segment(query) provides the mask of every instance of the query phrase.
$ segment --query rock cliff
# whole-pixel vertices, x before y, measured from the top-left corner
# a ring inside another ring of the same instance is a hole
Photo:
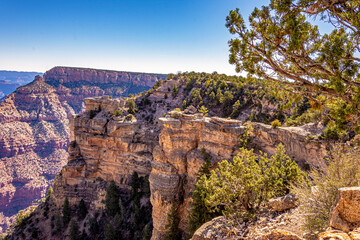
[[[9,95],[0,105],[0,214],[0,227],[5,229],[8,225],[10,216],[34,203],[45,195],[48,187],[52,183],[55,176],[66,162],[68,141],[70,134],[69,117],[84,110],[83,99],[87,97],[101,96],[107,94],[117,97],[139,92],[150,89],[157,79],[164,79],[167,75],[157,74],[134,73],[91,69],[56,67],[44,73],[44,77],[36,76],[33,82],[18,88],[15,92]]]
[[[211,154],[213,166],[221,160],[229,159],[237,154],[242,136],[246,127],[238,120],[231,120],[214,117],[210,118],[204,117],[200,114],[191,115],[180,113],[172,112],[168,117],[159,119],[163,126],[159,140],[159,146],[155,147],[153,154],[152,169],[150,177],[151,196],[151,200],[153,207],[153,219],[154,229],[152,239],[163,239],[166,232],[167,217],[173,203],[180,204],[179,212],[180,222],[180,229],[185,232],[187,231],[189,204],[194,185],[196,183],[197,175],[202,165],[205,163],[201,154],[202,149]],[[286,147],[287,153],[290,156],[301,165],[309,165],[320,168],[325,164],[323,160],[326,152],[325,147],[321,143],[308,141],[307,136],[311,133],[306,131],[306,127],[294,127],[274,129],[270,126],[259,123],[252,123],[253,130],[250,134],[257,149],[271,154],[279,143],[283,143]]]

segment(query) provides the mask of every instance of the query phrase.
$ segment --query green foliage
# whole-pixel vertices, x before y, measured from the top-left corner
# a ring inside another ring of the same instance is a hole
[[[211,219],[215,216],[219,214],[218,212],[212,213],[208,210],[205,204],[206,189],[203,181],[198,181],[192,194],[192,200],[190,204],[191,210],[189,214],[189,231],[191,235],[204,223]],[[202,147],[201,152],[202,157],[205,162],[204,163],[199,171],[199,179],[203,175],[208,177],[210,174],[211,166],[212,166],[211,162],[212,158],[210,154]]]
[[[246,124],[246,129],[245,127],[244,132],[241,136],[239,140],[239,147],[246,148],[248,148],[251,143],[251,138],[250,134],[253,130],[253,126],[250,124]]]
[[[176,97],[178,92],[178,88],[175,82],[172,89],[172,96],[175,98]]]
[[[360,186],[360,171],[359,167],[360,163],[360,149],[346,146],[338,144],[329,152],[329,156],[327,160],[328,164],[328,168],[323,172],[315,170],[311,171],[309,175],[310,184],[300,184],[294,185],[292,191],[296,194],[300,201],[300,207],[304,214],[305,219],[304,224],[305,229],[309,231],[314,238],[316,237],[317,233],[325,230],[328,225],[329,218],[329,214],[336,202],[338,194],[338,189],[344,187]]]
[[[205,204],[207,208],[213,211],[217,211],[222,210],[223,214],[228,217],[234,217],[234,220],[237,220],[239,216],[243,218],[250,218],[254,216],[261,203],[266,202],[269,198],[282,195],[288,192],[289,184],[297,182],[302,180],[302,173],[295,162],[292,161],[285,153],[284,147],[280,144],[277,148],[276,154],[269,158],[264,154],[259,157],[253,154],[253,150],[248,150],[242,147],[239,154],[233,158],[233,162],[224,161],[220,163],[218,168],[211,171],[211,175],[207,178],[206,175],[201,176],[197,184],[204,186],[205,196]]]
[[[73,220],[72,219],[70,223],[70,227],[69,234],[70,240],[81,240],[79,228],[77,222],[76,222]]]
[[[67,196],[64,201],[62,212],[63,217],[63,221],[64,225],[67,225],[69,223],[71,216],[71,210]]]
[[[47,192],[46,197],[46,201],[48,201],[53,193],[53,188],[50,186]]]
[[[245,22],[238,9],[230,11],[226,19],[226,25],[231,33],[237,36],[229,41],[230,51],[229,62],[235,65],[236,72],[245,71],[251,75],[270,81],[274,84],[284,84],[291,88],[293,92],[312,97],[320,95],[325,96],[326,101],[310,100],[313,110],[329,108],[331,117],[337,122],[338,127],[345,122],[353,126],[360,125],[358,121],[360,104],[359,40],[360,36],[360,15],[358,14],[359,6],[358,0],[340,1],[289,0],[272,0],[269,5],[254,9],[248,19],[249,27]],[[311,19],[320,14],[318,19],[328,26],[330,32],[322,34]]]
[[[271,122],[271,126],[275,129],[280,127],[281,126],[281,122],[277,119],[275,119],[275,120]]]
[[[115,110],[113,113],[114,116],[121,116],[122,114],[121,110]]]
[[[78,210],[78,215],[79,219],[84,219],[86,216],[88,212],[86,205],[83,199],[81,199],[79,203]]]
[[[107,213],[111,216],[115,216],[116,213],[119,212],[119,201],[120,195],[117,187],[114,181],[111,181],[111,182],[107,189],[106,194],[105,201],[105,205]]]
[[[178,216],[178,210],[176,205],[174,204],[173,204],[170,211],[168,215],[168,221],[166,226],[166,234],[165,239],[168,240],[181,240],[181,232],[179,228],[178,227],[180,222],[180,218]]]
[[[230,115],[231,118],[235,118],[238,117],[238,116],[240,113],[242,106],[239,100],[238,100],[233,104],[232,109],[232,113]]]
[[[55,214],[54,218],[55,222],[55,231],[56,233],[60,233],[62,229],[63,225],[63,222],[61,216],[59,214]]]
[[[206,116],[207,116],[209,111],[203,104],[198,111],[199,113],[203,113],[205,117]]]
[[[135,114],[138,110],[136,109],[136,105],[134,101],[133,100],[129,100],[128,102],[127,100],[128,112],[130,114]]]

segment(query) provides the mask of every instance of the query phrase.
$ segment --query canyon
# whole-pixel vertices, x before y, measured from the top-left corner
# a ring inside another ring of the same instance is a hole
[[[158,79],[166,79],[166,74],[156,74],[138,73],[67,67],[55,67],[45,73],[43,77],[37,75],[33,82],[18,88],[15,92],[8,95],[0,105],[0,229],[5,230],[14,219],[14,215],[20,210],[37,203],[40,199],[44,197],[48,188],[53,182],[55,176],[62,168],[66,164],[68,155],[67,150],[70,135],[69,118],[73,115],[85,110],[83,99],[87,97],[101,96],[105,94],[119,97],[138,93],[150,89]]]
[[[325,165],[326,146],[320,141],[310,141],[309,135],[316,133],[321,134],[321,127],[311,124],[300,127],[284,127],[276,128],[260,123],[245,123],[240,120],[212,117],[208,117],[191,106],[182,111],[172,108],[180,107],[184,95],[184,89],[179,87],[179,94],[171,98],[164,98],[165,94],[171,94],[171,90],[174,85],[182,86],[181,79],[172,79],[161,83],[159,88],[154,89],[130,99],[113,99],[107,96],[85,99],[86,107],[85,112],[70,117],[70,138],[68,162],[55,178],[54,191],[49,203],[51,215],[59,214],[67,198],[72,209],[76,209],[82,199],[90,209],[87,218],[78,224],[82,232],[89,232],[89,227],[85,223],[93,216],[105,216],[106,189],[112,181],[124,192],[129,192],[132,177],[135,172],[140,176],[149,176],[150,186],[150,199],[152,206],[153,239],[165,239],[168,216],[173,204],[178,204],[179,227],[185,236],[187,232],[189,204],[199,170],[204,162],[201,152],[205,151],[211,155],[211,162],[214,167],[221,160],[230,159],[238,153],[244,133],[249,130],[252,144],[257,150],[272,154],[279,143],[283,143],[289,156],[301,165],[321,168]],[[35,226],[43,236],[54,236],[50,227],[53,216],[43,217],[44,208],[41,204],[30,219],[31,223],[35,218],[44,224]],[[133,99],[139,110],[133,115],[125,113],[129,111],[128,104]],[[27,227],[16,232],[14,237],[30,232],[31,228]],[[60,234],[63,239],[70,235],[67,230]],[[122,114],[114,114],[118,110]]]

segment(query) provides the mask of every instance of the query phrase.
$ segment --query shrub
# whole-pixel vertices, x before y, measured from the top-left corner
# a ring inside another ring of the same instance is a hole
[[[176,97],[178,92],[178,88],[176,84],[174,84],[173,87],[172,92],[172,96],[175,98]]]
[[[252,218],[259,208],[260,204],[272,197],[280,196],[288,192],[290,183],[301,181],[303,175],[296,163],[291,160],[285,153],[284,146],[280,144],[277,148],[276,154],[269,158],[265,153],[260,156],[254,155],[252,150],[241,148],[239,154],[233,158],[233,162],[231,163],[225,160],[220,163],[218,169],[212,170],[209,177],[202,175],[197,184],[204,186],[205,195],[205,203],[208,209],[215,211],[221,210],[225,216],[230,217],[234,220],[238,220],[238,217],[247,218]]]
[[[275,129],[280,127],[281,126],[281,122],[277,119],[275,119],[275,120],[271,122],[271,126]]]
[[[338,144],[329,152],[328,167],[324,172],[314,170],[309,174],[310,184],[300,184],[293,187],[291,191],[298,196],[300,203],[300,207],[304,213],[305,219],[303,227],[309,231],[312,237],[316,238],[317,233],[325,230],[329,220],[329,214],[336,201],[339,188],[345,187],[360,186],[360,171],[359,167],[360,163],[360,148],[345,147]]]
[[[113,113],[113,115],[117,116],[121,116],[122,114],[121,110],[115,110]]]
[[[204,114],[204,116],[207,116],[209,111],[208,110],[203,104],[198,111],[199,112]]]
[[[134,107],[136,107],[135,102],[133,100],[129,100],[128,102],[127,100],[128,109],[128,113],[131,114],[135,114],[138,110]]]

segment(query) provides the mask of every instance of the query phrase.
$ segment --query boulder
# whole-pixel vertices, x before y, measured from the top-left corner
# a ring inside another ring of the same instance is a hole
[[[276,198],[273,198],[269,200],[269,206],[275,211],[283,211],[291,209],[296,207],[297,206],[296,199],[295,195],[291,194],[289,194],[284,196]]]
[[[349,187],[345,188],[339,188],[339,195],[337,203],[330,217],[330,227],[341,230],[345,232],[349,232],[360,226],[360,187]]]

